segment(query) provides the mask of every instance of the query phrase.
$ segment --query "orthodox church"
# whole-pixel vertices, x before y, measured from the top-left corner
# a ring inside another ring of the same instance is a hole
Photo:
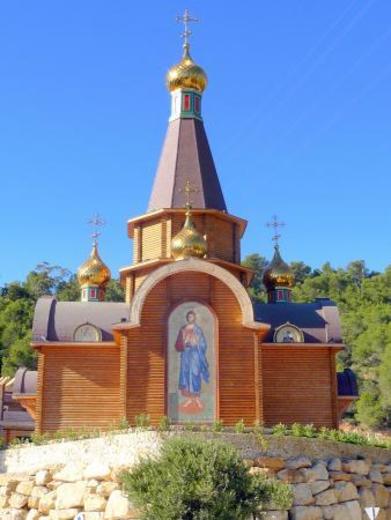
[[[120,278],[126,294],[124,303],[104,302],[105,290],[111,273],[99,255],[97,242],[93,244],[91,255],[78,271],[81,293],[81,302],[61,302],[52,297],[44,297],[37,302],[33,326],[33,346],[39,354],[36,393],[19,395],[19,400],[34,417],[36,432],[50,432],[72,428],[108,428],[125,418],[132,424],[137,415],[147,414],[156,425],[162,416],[168,416],[172,423],[210,423],[218,419],[231,426],[241,419],[248,425],[302,422],[337,428],[341,413],[355,397],[356,390],[349,383],[349,374],[336,375],[336,354],[343,349],[338,311],[335,303],[325,298],[304,304],[290,302],[294,277],[276,245],[273,258],[263,275],[269,302],[253,304],[247,291],[254,273],[241,264],[241,241],[247,222],[228,211],[203,123],[202,97],[207,85],[207,74],[192,58],[186,38],[182,58],[167,74],[167,87],[171,97],[171,114],[147,210],[143,215],[130,219],[127,225],[128,235],[133,241],[133,263],[120,270]]]

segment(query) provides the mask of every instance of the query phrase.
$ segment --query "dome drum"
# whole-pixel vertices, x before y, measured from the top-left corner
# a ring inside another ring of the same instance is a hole
[[[81,297],[82,301],[103,301],[105,294],[105,289],[107,284],[111,278],[111,273],[109,268],[104,263],[100,257],[98,251],[97,244],[94,243],[90,256],[79,268],[77,276],[79,284],[82,290],[81,293]]]
[[[268,293],[268,303],[287,303],[291,302],[291,290],[294,285],[294,274],[288,264],[281,257],[278,244],[275,247],[275,252],[272,260],[265,270],[263,276],[263,281]]]

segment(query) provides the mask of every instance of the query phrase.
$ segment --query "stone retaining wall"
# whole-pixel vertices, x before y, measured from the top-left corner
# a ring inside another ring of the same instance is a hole
[[[290,511],[276,511],[260,512],[257,517],[266,520],[344,520],[367,520],[365,507],[376,506],[381,508],[377,520],[391,520],[391,452],[382,449],[381,460],[375,456],[377,452],[366,449],[359,455],[354,456],[319,455],[319,447],[315,449],[315,443],[309,443],[319,456],[314,456],[302,449],[300,453],[288,454],[285,439],[279,439],[280,447],[272,446],[263,451],[247,435],[245,443],[243,437],[240,443],[246,456],[245,460],[251,473],[262,473],[293,485],[294,502]],[[69,458],[67,464],[57,464],[55,451],[62,445],[49,445],[55,462],[44,467],[37,461],[37,468],[33,468],[30,459],[27,465],[29,469],[17,474],[6,473],[0,474],[0,520],[71,520],[80,512],[84,512],[84,520],[120,520],[137,519],[140,515],[122,492],[118,476],[123,469],[131,467],[142,455],[156,453],[164,436],[148,432],[144,432],[151,443],[142,445],[140,435],[133,436],[133,441],[140,449],[130,455],[123,451],[123,461],[112,464],[107,461],[114,456],[108,449],[107,456],[101,454],[92,461],[92,450],[86,458]],[[24,453],[29,453],[22,447],[19,451],[21,468]],[[334,444],[333,452],[338,451],[339,444]],[[229,437],[239,442],[241,436]],[[346,451],[346,445],[339,448]]]
[[[0,451],[0,473],[18,473],[32,471],[51,465],[65,464],[72,459],[88,464],[98,459],[113,467],[123,464],[131,466],[145,455],[153,455],[158,453],[162,440],[172,435],[188,435],[184,432],[159,433],[154,431],[135,430],[124,433],[109,433],[100,437],[76,441],[65,441],[50,443],[42,445],[25,445]],[[280,437],[265,435],[267,450],[262,448],[254,435],[222,432],[218,433],[205,432],[192,434],[205,438],[216,438],[230,443],[240,450],[243,458],[253,458],[263,453],[274,456],[286,458],[298,456],[304,453],[312,459],[329,459],[334,457],[351,458],[368,458],[386,464],[391,463],[391,451],[382,448],[366,447],[343,443],[313,439],[290,437]]]

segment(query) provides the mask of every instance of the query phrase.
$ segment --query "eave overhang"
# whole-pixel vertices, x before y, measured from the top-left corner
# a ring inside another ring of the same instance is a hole
[[[129,238],[133,238],[134,228],[139,225],[145,222],[156,219],[158,217],[168,216],[178,214],[183,215],[186,210],[182,208],[168,208],[164,209],[160,209],[152,211],[140,216],[130,219],[127,224]],[[239,236],[242,237],[247,226],[247,222],[246,220],[232,215],[224,211],[213,209],[193,208],[192,211],[193,216],[202,215],[209,215],[214,216],[223,220],[236,223],[239,229]]]
[[[32,342],[31,345],[33,349],[40,350],[44,347],[47,348],[54,348],[58,347],[69,348],[100,348],[98,349],[107,348],[119,347],[118,343],[114,341],[96,342],[74,342],[52,341],[44,341],[40,342]]]
[[[332,350],[336,353],[345,349],[345,345],[336,343],[305,343],[293,342],[291,343],[262,343],[261,346],[262,348],[267,350],[279,348],[278,349],[286,348],[284,349],[327,349]]]

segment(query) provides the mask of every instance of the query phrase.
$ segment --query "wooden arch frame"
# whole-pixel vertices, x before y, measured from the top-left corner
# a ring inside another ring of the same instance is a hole
[[[205,273],[218,279],[228,286],[235,296],[240,306],[242,314],[242,325],[264,334],[270,329],[270,325],[260,322],[254,320],[254,316],[253,305],[247,291],[237,278],[227,270],[217,265],[204,260],[192,257],[190,258],[170,263],[163,266],[150,273],[140,286],[136,292],[131,303],[130,310],[130,317],[129,322],[116,324],[113,329],[126,329],[140,326],[141,322],[141,315],[144,304],[149,293],[157,284],[166,278],[178,273],[191,272]]]

